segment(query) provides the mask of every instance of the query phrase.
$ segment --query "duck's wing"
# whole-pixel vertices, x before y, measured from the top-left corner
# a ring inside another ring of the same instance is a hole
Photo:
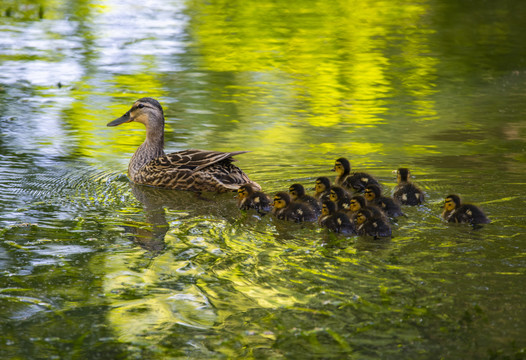
[[[231,163],[235,160],[231,157],[248,151],[225,152],[207,151],[191,149],[165,155],[151,161],[141,168],[136,177],[136,181],[143,184],[172,189],[199,191],[215,191],[220,192],[237,190],[240,186],[248,183],[258,190],[261,188],[258,184],[250,180],[248,176],[240,169]]]
[[[202,150],[192,149],[176,152],[167,154],[154,160],[147,164],[148,167],[163,168],[168,168],[194,171],[198,171],[217,163],[225,160],[234,161],[233,156],[249,152],[250,151],[245,151],[223,152]]]

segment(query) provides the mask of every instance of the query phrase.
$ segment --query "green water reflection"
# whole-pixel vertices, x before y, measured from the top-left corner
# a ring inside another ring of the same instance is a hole
[[[152,1],[141,3],[126,1],[0,1],[0,358],[135,358],[139,359],[192,358],[326,358],[387,359],[470,358],[518,359],[525,357],[525,192],[526,86],[525,5],[522,1],[476,2],[436,1]],[[329,171],[337,157],[348,156],[354,167],[376,174],[388,194],[395,185],[392,169],[408,166],[429,200],[423,207],[403,209],[408,216],[395,220],[392,240],[376,242],[363,238],[335,236],[311,224],[291,224],[238,210],[231,195],[209,195],[207,201],[190,194],[132,186],[124,175],[130,157],[145,136],[140,123],[114,130],[105,124],[128,110],[133,101],[146,95],[160,99],[166,114],[166,149],[172,151],[188,148],[252,151],[239,157],[239,165],[270,194],[299,181],[310,189],[318,176],[335,176]],[[443,224],[439,219],[443,197],[454,192],[482,206],[493,222],[479,231]]]

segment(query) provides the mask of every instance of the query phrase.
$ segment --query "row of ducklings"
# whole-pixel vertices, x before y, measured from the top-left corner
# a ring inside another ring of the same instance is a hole
[[[302,184],[292,184],[287,192],[279,192],[275,194],[272,201],[265,193],[255,190],[249,185],[242,185],[238,191],[238,207],[243,210],[254,209],[260,213],[272,212],[277,218],[296,222],[309,221],[318,221],[319,225],[339,233],[365,235],[376,237],[387,237],[391,235],[391,229],[389,219],[404,215],[400,205],[419,205],[423,203],[425,197],[423,191],[417,186],[411,182],[409,169],[400,167],[397,171],[397,185],[394,190],[392,198],[383,195],[378,180],[370,174],[362,172],[351,173],[351,167],[349,161],[343,157],[336,160],[333,170],[338,174],[332,187],[329,178],[325,177],[316,178],[313,196],[307,195]],[[468,223],[473,225],[486,223],[490,221],[477,206],[469,204],[462,204],[459,195],[448,195],[446,199],[442,216],[447,222]]]

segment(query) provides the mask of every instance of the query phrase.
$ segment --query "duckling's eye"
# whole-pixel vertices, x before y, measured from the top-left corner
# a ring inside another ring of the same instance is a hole
[[[138,104],[137,108],[138,107],[140,109],[144,108],[144,105],[142,104]]]

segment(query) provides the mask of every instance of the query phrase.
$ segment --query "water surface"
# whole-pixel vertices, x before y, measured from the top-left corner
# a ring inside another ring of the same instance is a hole
[[[431,358],[523,358],[526,346],[525,271],[525,225],[526,51],[523,44],[525,5],[519,1],[460,3],[455,1],[325,2],[305,1],[151,1],[140,3],[127,1],[23,2],[0,1],[0,357],[8,358],[288,358],[424,359]],[[138,123],[107,129],[106,123],[123,114],[137,98],[156,97],[165,109],[167,151],[191,148],[252,151],[238,157],[238,164],[271,195],[298,181],[311,189],[317,176],[335,176],[329,171],[337,157],[347,156],[355,169],[368,171],[379,178],[387,194],[395,187],[394,168],[409,167],[428,198],[424,206],[403,209],[408,216],[393,222],[393,239],[382,241],[331,234],[313,224],[294,224],[239,211],[231,194],[208,195],[208,202],[182,192],[132,186],[125,175],[129,158],[144,139],[144,128]],[[480,230],[444,224],[440,218],[443,198],[453,192],[482,207],[493,222]]]

